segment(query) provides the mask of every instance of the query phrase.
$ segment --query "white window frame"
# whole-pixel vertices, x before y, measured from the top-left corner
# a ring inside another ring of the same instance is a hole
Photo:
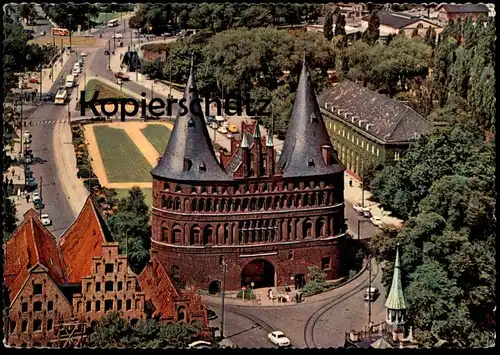
[[[399,161],[400,159],[400,152],[396,151],[394,154],[394,159],[395,161]]]

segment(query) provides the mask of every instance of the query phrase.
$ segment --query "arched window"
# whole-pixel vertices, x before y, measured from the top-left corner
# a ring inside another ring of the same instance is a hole
[[[177,311],[177,321],[180,322],[186,322],[185,312],[185,308],[184,306],[180,306]]]
[[[167,199],[165,195],[162,195],[161,198],[161,207],[163,208],[167,207]]]
[[[190,245],[199,245],[200,239],[200,228],[197,226],[199,225],[195,225],[191,228],[190,235]]]
[[[173,207],[173,199],[172,197],[168,197],[167,202],[167,209],[172,209]]]
[[[180,199],[178,196],[175,200],[175,204],[174,209],[176,210],[180,210],[181,202],[180,203]]]
[[[174,244],[182,244],[181,242],[182,232],[181,228],[179,225],[175,225],[172,230],[172,238],[171,242]]]
[[[198,201],[197,199],[193,199],[192,202],[192,211],[198,211]]]
[[[417,29],[421,29],[424,28],[423,23],[422,25],[421,23],[417,25]]]
[[[161,241],[164,242],[168,242],[168,227],[164,226],[162,227],[161,236]]]
[[[303,206],[309,206],[309,197],[306,193],[303,197]]]
[[[173,281],[177,283],[180,282],[181,278],[180,270],[179,266],[175,265],[171,265],[170,275]]]
[[[207,199],[206,204],[206,211],[212,211],[212,201],[209,197],[209,199]]]
[[[213,236],[214,232],[212,226],[210,225],[206,225],[203,231],[203,245],[213,244]]]
[[[175,192],[180,193],[182,192],[182,189],[180,185],[176,185],[176,187]]]
[[[191,189],[191,194],[196,194],[197,192],[197,190],[195,186],[192,186]]]
[[[165,182],[164,185],[164,189],[165,191],[169,191],[169,186],[168,182]]]

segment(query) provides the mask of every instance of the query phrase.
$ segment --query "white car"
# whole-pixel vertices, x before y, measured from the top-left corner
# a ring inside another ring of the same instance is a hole
[[[85,52],[81,52],[80,56],[81,55],[83,57],[87,57],[87,53]]]
[[[34,192],[32,195],[32,200],[33,202],[38,201],[42,200],[41,199],[40,194],[38,192]]]
[[[228,137],[226,138],[232,139],[233,137],[233,135],[230,131],[229,134],[228,132],[226,136]]]
[[[353,209],[357,212],[361,214],[362,214],[363,210],[363,209],[358,203],[354,203],[353,205]]]
[[[283,347],[290,346],[290,341],[285,335],[282,331],[274,331],[268,334],[268,339],[273,343],[279,347]]]
[[[376,216],[372,216],[370,219],[371,223],[375,226],[380,227],[382,223],[382,221],[380,217]]]
[[[49,226],[53,223],[52,222],[50,219],[48,214],[42,214],[40,218],[43,225],[45,226]]]
[[[211,348],[211,343],[210,343],[206,341],[199,340],[189,344],[188,347],[188,348],[193,349],[204,349]]]
[[[213,121],[210,125],[211,128],[213,129],[217,129],[218,128],[218,124],[214,122]]]
[[[227,134],[228,132],[227,128],[223,127],[220,127],[218,130],[219,133],[223,134]]]

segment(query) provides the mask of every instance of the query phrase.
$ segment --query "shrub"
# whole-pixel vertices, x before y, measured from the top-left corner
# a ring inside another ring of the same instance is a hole
[[[309,266],[308,269],[309,271],[308,276],[311,281],[302,288],[302,292],[304,296],[309,296],[323,292],[328,290],[330,287],[326,279],[326,274],[322,271],[316,266]]]
[[[255,299],[256,297],[256,296],[252,290],[248,288],[244,291],[244,299]],[[238,298],[243,298],[243,290],[240,289],[238,292],[237,297]]]

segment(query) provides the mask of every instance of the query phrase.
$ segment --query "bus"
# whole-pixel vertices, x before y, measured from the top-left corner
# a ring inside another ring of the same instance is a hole
[[[66,103],[67,95],[67,91],[65,90],[59,90],[56,95],[55,98],[55,102],[53,102],[57,105],[63,105]]]
[[[118,26],[118,19],[114,19],[109,21],[108,22],[107,26],[110,27],[114,27]]]
[[[52,34],[56,36],[68,36],[69,34],[69,30],[64,28],[52,28]]]

